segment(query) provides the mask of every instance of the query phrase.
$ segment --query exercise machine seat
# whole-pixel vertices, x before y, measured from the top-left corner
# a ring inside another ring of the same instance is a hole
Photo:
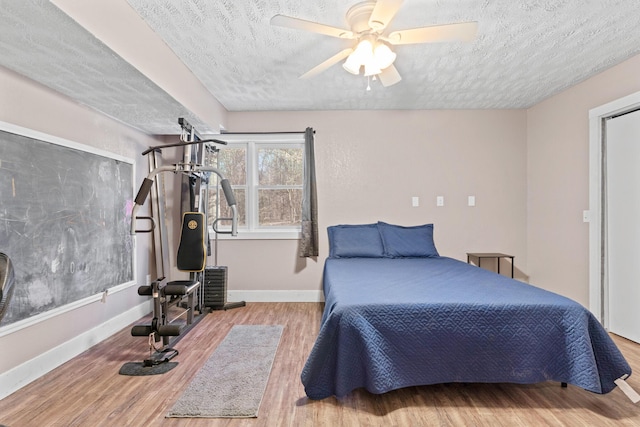
[[[133,336],[148,336],[152,334],[163,337],[168,345],[167,336],[179,336],[182,328],[178,325],[164,324],[164,315],[167,311],[168,303],[167,296],[174,300],[181,300],[183,296],[187,297],[187,316],[186,325],[192,325],[196,306],[195,294],[200,285],[196,272],[203,272],[206,264],[205,227],[205,218],[203,213],[195,212],[188,212],[183,214],[181,236],[177,253],[177,268],[182,271],[190,272],[190,279],[171,281],[161,287],[159,281],[147,286],[141,286],[138,290],[139,295],[154,296],[154,310],[155,316],[150,325],[135,325],[131,332]]]

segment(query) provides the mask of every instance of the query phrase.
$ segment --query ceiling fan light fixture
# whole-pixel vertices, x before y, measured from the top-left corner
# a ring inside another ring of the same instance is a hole
[[[374,76],[378,74],[384,69],[389,67],[396,60],[396,54],[384,43],[368,37],[360,40],[357,46],[344,63],[342,68],[357,76],[364,65],[364,76]]]

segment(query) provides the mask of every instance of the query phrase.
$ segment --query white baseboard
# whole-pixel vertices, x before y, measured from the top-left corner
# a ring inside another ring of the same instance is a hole
[[[265,290],[229,290],[227,296],[229,302],[245,301],[250,302],[324,302],[323,292],[319,290],[273,290],[269,291]]]
[[[147,301],[72,339],[0,375],[0,400],[4,398],[78,355],[99,342],[104,340],[147,314],[151,311],[151,303]]]

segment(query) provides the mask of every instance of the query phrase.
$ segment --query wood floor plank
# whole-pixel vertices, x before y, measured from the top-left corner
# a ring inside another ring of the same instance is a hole
[[[397,390],[381,395],[374,395],[359,389],[342,399],[331,398],[315,401],[306,398],[300,379],[300,374],[313,345],[320,325],[322,303],[250,303],[246,307],[225,311],[215,311],[208,315],[174,347],[181,353],[174,360],[179,362],[177,367],[164,375],[141,377],[120,376],[118,372],[123,363],[143,360],[149,354],[145,338],[131,337],[129,327],[92,348],[29,385],[0,401],[0,423],[9,427],[80,426],[211,427],[300,426],[510,426],[640,426],[640,407],[633,404],[618,388],[606,395],[597,395],[572,386],[563,389],[556,382],[531,385],[499,384],[442,384]],[[235,324],[279,324],[285,327],[257,419],[173,419],[164,417],[191,380]],[[635,372],[640,370],[640,345],[619,337],[613,337]],[[633,375],[627,380],[633,388],[640,391],[640,377]]]

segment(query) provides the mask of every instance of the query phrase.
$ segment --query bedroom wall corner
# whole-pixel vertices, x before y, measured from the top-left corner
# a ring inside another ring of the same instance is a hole
[[[589,224],[582,221],[582,211],[589,209],[589,110],[596,107],[640,90],[640,54],[628,60],[578,84],[534,106],[527,110],[527,248],[531,281],[541,287],[569,297],[589,307]]]

